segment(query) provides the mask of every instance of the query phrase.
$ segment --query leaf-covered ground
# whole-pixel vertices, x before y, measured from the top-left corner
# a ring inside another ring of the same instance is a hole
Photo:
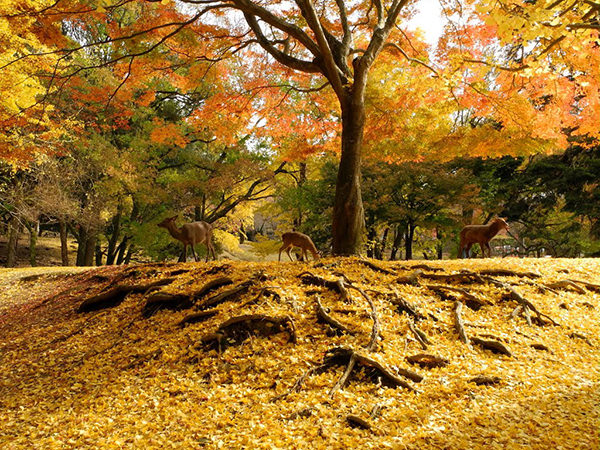
[[[12,271],[0,272],[0,449],[117,448],[267,448],[271,449],[348,448],[484,448],[585,449],[598,448],[600,373],[599,354],[600,260],[509,259],[432,261],[415,273],[417,263],[366,263],[353,259],[328,259],[313,263],[248,263],[228,261],[104,268],[68,274],[58,272],[40,276]],[[357,363],[344,387],[334,388],[350,361],[322,366],[325,356],[334,347],[350,348],[406,383],[407,387],[386,387],[384,372]],[[421,353],[449,362],[444,367],[426,368],[406,360]],[[328,316],[347,329],[344,333],[317,319],[317,300]],[[458,300],[469,345],[459,339],[454,310]],[[499,354],[477,345],[477,338],[504,346],[511,355]],[[243,315],[253,315],[241,324],[218,328],[225,321]],[[513,270],[513,274],[472,275],[491,269]],[[194,323],[180,324],[185,317],[209,310]],[[409,326],[424,334],[430,343],[422,346]],[[406,370],[424,377],[419,383],[401,376]],[[204,285],[220,278],[213,292],[201,292]],[[473,378],[486,375],[488,384],[476,384]],[[152,287],[152,282],[168,278],[166,285]],[[340,278],[348,291],[338,291]],[[322,279],[334,282],[315,286]],[[438,275],[460,274],[452,279]]]

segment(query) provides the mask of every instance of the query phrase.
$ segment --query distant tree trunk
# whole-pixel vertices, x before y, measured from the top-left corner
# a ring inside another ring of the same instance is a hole
[[[60,233],[61,251],[62,266],[69,266],[68,250],[67,231],[67,227],[66,223],[64,219],[60,219],[59,224]]]
[[[95,247],[95,265],[98,266],[102,266],[103,259],[103,255],[101,246],[99,241],[97,239]]]
[[[375,248],[377,244],[377,237],[375,227],[371,227],[368,229],[367,236],[367,257],[372,258],[374,257],[375,252]]]
[[[383,260],[383,255],[385,251],[387,243],[387,240],[389,232],[389,227],[386,227],[383,234],[381,241],[377,247],[376,248],[375,258],[381,260]]]
[[[134,250],[134,246],[135,245],[131,244],[128,249],[127,252],[124,262],[126,264],[130,264],[131,260]]]
[[[92,232],[88,232],[86,238],[84,245],[84,249],[83,266],[93,266],[97,240],[97,235]]]
[[[75,236],[77,243],[77,247],[76,266],[85,266],[85,258],[87,235],[87,230],[81,226],[77,226],[77,230],[72,230],[74,236]]]
[[[38,227],[34,224],[27,224],[26,226],[30,236],[29,243],[29,261],[31,266],[33,267],[37,266],[36,255],[37,257],[37,249]]]
[[[116,264],[119,265],[123,264],[126,255],[127,245],[129,240],[129,236],[125,236],[119,246],[117,250],[117,259]]]
[[[6,267],[15,267],[17,263],[18,236],[19,232],[19,222],[16,216],[12,216],[8,224],[8,233],[7,254]]]
[[[440,228],[436,228],[437,241],[436,245],[437,255],[437,259],[442,260],[443,258],[443,248],[444,244],[443,237],[443,233],[438,229]]]
[[[395,228],[394,233],[394,238],[391,252],[390,256],[390,260],[393,261],[397,259],[396,257],[401,245],[404,234],[403,230],[403,226],[402,224],[398,224]]]
[[[198,206],[195,206],[194,209],[194,220],[197,221],[202,221],[204,217],[202,207]]]
[[[116,257],[116,251],[117,243],[119,239],[121,232],[121,222],[123,210],[122,202],[119,202],[116,214],[115,215],[112,220],[111,227],[112,232],[108,241],[107,250],[106,265],[113,265]]]
[[[414,233],[416,226],[410,222],[408,222],[405,231],[405,260],[409,260],[413,259],[413,252],[412,254],[413,246]]]

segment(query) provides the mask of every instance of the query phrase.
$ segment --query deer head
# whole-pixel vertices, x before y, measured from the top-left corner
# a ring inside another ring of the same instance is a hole
[[[500,225],[500,229],[504,229],[508,231],[509,230],[509,226],[505,219],[501,218],[496,218],[495,221],[497,223]]]
[[[178,216],[177,215],[175,216],[166,218],[161,222],[157,224],[158,227],[167,228],[172,224],[174,224]]]

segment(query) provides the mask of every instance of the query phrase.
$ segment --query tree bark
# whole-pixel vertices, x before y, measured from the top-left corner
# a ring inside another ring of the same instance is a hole
[[[113,218],[112,223],[112,232],[108,242],[107,250],[106,265],[113,265],[116,257],[117,251],[116,252],[117,243],[119,239],[121,231],[121,222],[123,207],[121,203],[119,203],[116,214]]]
[[[97,239],[96,241],[95,248],[95,265],[98,266],[102,266],[103,258],[102,250],[101,247],[100,243]]]
[[[361,171],[362,143],[364,131],[365,117],[364,95],[352,96],[342,101],[342,148],[336,186],[336,191],[333,215],[332,236],[333,255],[344,256],[360,254],[363,242],[364,220],[364,212],[361,193]]]
[[[379,260],[383,260],[383,255],[385,251],[387,243],[387,240],[389,232],[389,227],[386,227],[383,234],[381,241],[377,246],[376,249],[375,258]]]
[[[60,233],[61,251],[62,266],[69,266],[68,249],[68,243],[67,239],[68,235],[67,232],[67,227],[66,223],[64,219],[60,219],[59,224]]]
[[[126,256],[127,245],[129,240],[129,236],[125,236],[119,246],[117,250],[117,259],[116,264],[119,265],[123,264],[124,260],[125,260]]]
[[[37,254],[37,247],[38,227],[34,224],[27,224],[27,228],[30,234],[29,245],[29,257],[30,265],[33,267],[37,266],[37,260],[36,262]]]
[[[84,248],[82,266],[94,266],[94,259],[97,239],[97,235],[94,233],[88,232],[84,243]]]
[[[18,236],[19,228],[19,223],[16,217],[12,216],[8,224],[8,233],[7,254],[6,267],[15,267],[17,263]]]
[[[396,260],[397,253],[401,245],[404,234],[402,229],[402,225],[397,225],[394,232],[394,237],[393,244],[390,256],[390,260],[392,261]]]
[[[417,227],[408,221],[405,232],[405,260],[413,260],[413,244],[414,232]]]

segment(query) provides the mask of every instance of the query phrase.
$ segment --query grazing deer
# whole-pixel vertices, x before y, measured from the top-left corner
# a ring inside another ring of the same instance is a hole
[[[491,249],[488,242],[500,231],[504,229],[508,231],[509,226],[505,220],[500,218],[496,218],[486,225],[468,225],[463,228],[460,233],[459,254],[459,258],[469,257],[469,253],[471,248],[474,243],[478,243],[481,249],[482,257],[485,257],[485,249],[488,249],[488,257],[491,257]]]
[[[206,245],[207,249],[206,262],[211,254],[216,261],[215,251],[212,243],[212,226],[206,222],[200,221],[183,224],[181,228],[178,228],[175,223],[178,216],[174,216],[165,219],[156,226],[166,228],[173,237],[183,243],[184,247],[182,256],[179,261],[184,263],[187,259],[187,246],[190,245],[195,261],[199,261],[194,249],[195,244],[202,243]]]
[[[302,250],[303,261],[307,261],[307,250],[310,251],[314,259],[319,259],[319,254],[313,242],[309,236],[299,232],[294,231],[290,232],[287,232],[282,235],[283,244],[279,251],[279,261],[281,261],[281,254],[285,249],[291,261],[294,261],[289,253],[293,246],[298,247]]]

